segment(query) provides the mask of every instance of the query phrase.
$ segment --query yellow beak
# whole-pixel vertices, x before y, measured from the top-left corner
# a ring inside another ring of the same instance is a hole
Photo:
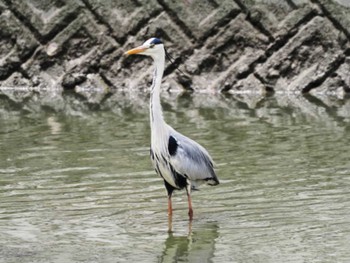
[[[125,52],[124,54],[127,55],[131,55],[140,53],[146,51],[144,50],[148,49],[142,46],[138,46],[140,47],[137,47],[133,49],[131,49]]]

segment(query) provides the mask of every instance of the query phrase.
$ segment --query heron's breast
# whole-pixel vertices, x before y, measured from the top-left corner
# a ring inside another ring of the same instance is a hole
[[[171,185],[175,188],[178,188],[178,186],[175,180],[170,164],[164,156],[158,153],[151,150],[151,157],[155,170],[157,173],[159,175]]]

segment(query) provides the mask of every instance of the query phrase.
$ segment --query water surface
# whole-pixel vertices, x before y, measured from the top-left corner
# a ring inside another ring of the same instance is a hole
[[[122,96],[116,95],[97,106],[75,97],[69,108],[58,111],[20,107],[15,105],[2,108],[0,112],[0,262],[236,262],[350,262],[350,220],[349,103],[344,101],[335,105],[304,97],[294,99],[273,97],[245,100],[238,96],[177,95],[164,95],[165,118],[173,127],[204,145],[214,158],[221,184],[215,187],[205,187],[193,194],[195,218],[191,225],[187,219],[187,205],[185,192],[176,192],[173,200],[174,214],[172,221],[172,232],[168,233],[167,202],[162,180],[154,174],[149,157],[149,127],[147,94]]]

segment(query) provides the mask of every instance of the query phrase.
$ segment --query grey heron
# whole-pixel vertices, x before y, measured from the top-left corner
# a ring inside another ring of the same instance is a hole
[[[178,132],[165,122],[163,115],[160,99],[160,88],[165,65],[165,56],[166,52],[163,44],[161,40],[157,38],[151,38],[138,47],[127,51],[125,54],[130,55],[137,54],[149,56],[153,59],[155,67],[151,89],[150,104],[151,149],[150,154],[154,168],[157,174],[163,178],[168,197],[168,216],[172,217],[172,202],[171,198],[174,190],[186,189],[188,201],[189,212],[188,213],[191,221],[193,217],[193,211],[191,197],[191,189],[197,189],[201,183],[206,183],[210,185],[218,185],[219,181],[214,170],[213,161],[206,149],[196,142]]]

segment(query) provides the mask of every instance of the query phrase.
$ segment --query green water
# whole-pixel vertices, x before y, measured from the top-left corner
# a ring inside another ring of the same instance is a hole
[[[129,95],[123,96],[114,95],[97,106],[75,98],[58,113],[49,109],[11,105],[0,110],[0,262],[234,262],[350,262],[350,160],[349,156],[350,116],[349,102],[344,101],[334,104],[302,97],[292,99],[280,97],[246,100],[239,97],[206,95],[165,95],[163,100],[166,120],[177,130],[198,141],[209,150],[217,165],[217,171],[221,184],[215,187],[205,187],[193,194],[194,218],[192,224],[188,223],[186,192],[176,192],[173,199],[174,213],[172,221],[172,232],[168,234],[167,201],[162,180],[154,174],[149,157],[149,145],[148,100],[146,95]]]

